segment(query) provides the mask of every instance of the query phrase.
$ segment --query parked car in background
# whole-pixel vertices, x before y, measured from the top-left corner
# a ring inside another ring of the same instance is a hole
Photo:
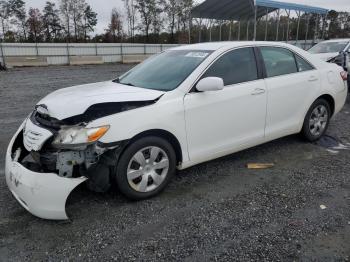
[[[308,50],[310,53],[314,54],[322,60],[327,62],[333,59],[337,56],[342,52],[349,52],[350,50],[350,39],[335,39],[333,40],[329,40],[323,41],[317,44]]]
[[[324,61],[338,64],[338,65],[343,67],[349,74],[350,72],[349,63],[350,65],[350,39],[335,39],[333,40],[329,40],[321,42],[312,47],[308,51],[318,57]],[[348,75],[348,85],[350,88],[350,78]]]
[[[344,105],[347,96],[346,79],[347,75],[339,65],[324,62],[307,52],[288,44],[273,42],[218,42],[182,46],[165,51],[148,59],[115,80],[72,87],[55,91],[39,101],[11,139],[6,155],[5,175],[9,189],[21,205],[34,215],[48,219],[66,219],[65,205],[67,197],[76,186],[87,180],[89,188],[99,192],[107,191],[113,179],[116,183],[120,192],[130,199],[138,200],[152,197],[164,189],[176,171],[288,135],[299,133],[307,140],[314,141],[320,138],[326,131],[332,116],[338,113]]]

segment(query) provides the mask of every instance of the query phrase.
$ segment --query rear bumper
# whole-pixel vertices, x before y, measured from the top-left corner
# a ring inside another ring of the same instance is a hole
[[[342,91],[335,94],[335,105],[334,114],[332,115],[336,115],[344,106],[346,102],[348,93],[347,83],[345,81],[344,84],[344,89]]]
[[[16,161],[12,159],[11,155],[13,144],[15,139],[24,126],[21,126],[12,139],[8,147],[6,154],[5,173],[7,185],[14,196],[23,207],[35,216],[46,219],[55,219],[59,220],[64,219],[68,219],[65,209],[66,200],[73,189],[86,180],[86,177],[74,178],[63,178],[54,173],[40,173],[29,170]]]

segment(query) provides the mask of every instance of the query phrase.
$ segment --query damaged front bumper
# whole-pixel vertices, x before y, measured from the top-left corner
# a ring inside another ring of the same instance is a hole
[[[6,154],[5,173],[7,185],[14,196],[23,207],[35,216],[46,219],[55,219],[59,220],[68,219],[65,209],[66,201],[69,195],[73,190],[76,187],[87,179],[86,177],[68,178],[58,176],[56,173],[43,173],[31,171],[18,162],[20,151],[14,154],[16,149],[13,148],[15,139],[22,132],[24,124],[21,126],[12,139],[7,150]]]

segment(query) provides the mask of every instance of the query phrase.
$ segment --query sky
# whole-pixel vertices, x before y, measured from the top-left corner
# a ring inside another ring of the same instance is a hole
[[[103,33],[109,22],[111,10],[115,7],[123,13],[123,4],[121,0],[86,0],[87,3],[90,4],[93,10],[98,13],[98,24],[96,28],[96,33]],[[301,4],[310,5],[331,9],[338,11],[346,11],[350,12],[350,0],[277,0],[283,2],[292,2]],[[26,8],[34,7],[42,9],[45,4],[46,0],[26,0]],[[202,0],[195,0],[196,4],[204,1]],[[57,4],[60,0],[56,0]]]

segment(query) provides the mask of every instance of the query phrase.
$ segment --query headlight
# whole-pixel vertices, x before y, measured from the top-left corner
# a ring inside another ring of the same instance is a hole
[[[106,125],[108,126],[103,126],[94,128],[76,127],[72,127],[62,128],[59,132],[57,136],[55,138],[53,142],[53,145],[58,146],[74,146],[90,144],[95,142],[101,138],[108,130],[110,126]]]

